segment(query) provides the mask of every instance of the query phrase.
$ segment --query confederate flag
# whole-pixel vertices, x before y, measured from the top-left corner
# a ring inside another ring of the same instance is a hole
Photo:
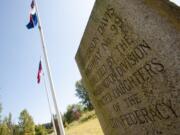
[[[40,83],[41,76],[42,70],[42,66],[41,61],[40,59],[39,66],[37,77],[37,83]]]

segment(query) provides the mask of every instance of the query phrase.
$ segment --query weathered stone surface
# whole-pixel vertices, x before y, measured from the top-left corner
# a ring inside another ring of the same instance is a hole
[[[105,135],[179,135],[180,133],[180,93],[180,9],[176,6],[166,0],[96,0],[96,2],[77,53],[76,58],[77,63],[82,76],[88,90]]]

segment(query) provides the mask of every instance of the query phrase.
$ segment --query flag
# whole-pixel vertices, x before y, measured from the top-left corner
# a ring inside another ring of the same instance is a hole
[[[38,21],[36,13],[36,9],[34,0],[32,0],[31,6],[30,17],[29,23],[25,26],[29,29],[33,28],[37,25]]]
[[[37,83],[40,83],[42,71],[42,66],[41,61],[40,59],[39,65],[37,77]]]

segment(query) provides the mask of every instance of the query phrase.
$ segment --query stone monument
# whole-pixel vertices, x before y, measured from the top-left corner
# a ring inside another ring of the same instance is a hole
[[[180,8],[167,0],[96,0],[95,4],[82,39],[76,56],[76,60],[84,82],[87,88],[92,102],[105,135],[180,135],[180,49]]]

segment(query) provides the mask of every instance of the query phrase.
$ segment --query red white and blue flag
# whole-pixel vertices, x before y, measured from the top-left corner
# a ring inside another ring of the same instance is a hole
[[[39,65],[37,77],[37,83],[40,83],[42,71],[42,66],[41,61],[40,59]]]
[[[35,4],[34,0],[32,0],[30,14],[30,18],[29,23],[25,26],[29,29],[33,28],[37,25],[38,21],[38,18],[37,17]]]

